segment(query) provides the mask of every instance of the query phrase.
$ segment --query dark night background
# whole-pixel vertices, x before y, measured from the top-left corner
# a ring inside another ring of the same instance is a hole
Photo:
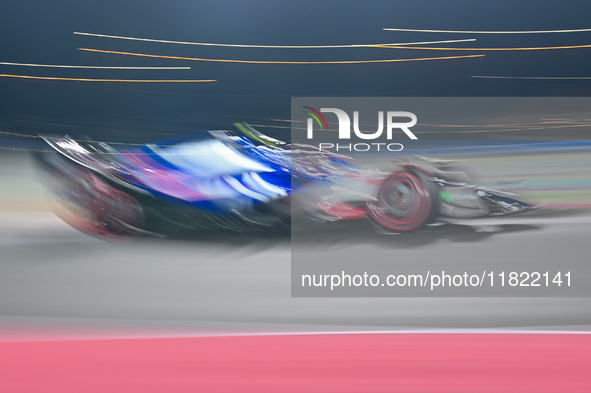
[[[520,52],[458,52],[371,48],[318,49],[265,49],[208,47],[127,41],[74,35],[74,31],[171,40],[240,44],[297,45],[369,44],[475,38],[476,42],[438,45],[485,47],[553,46],[591,44],[591,33],[483,35],[399,32],[382,31],[386,27],[463,30],[534,30],[591,28],[589,1],[405,1],[212,1],[104,1],[3,1],[0,23],[0,62],[112,66],[190,66],[192,70],[106,70],[23,67],[0,65],[0,73],[5,74],[83,78],[152,79],[218,79],[215,83],[168,84],[59,81],[0,78],[0,131],[28,135],[43,133],[85,135],[108,141],[141,142],[157,139],[167,134],[177,134],[202,129],[230,128],[234,121],[273,125],[283,124],[268,119],[289,119],[291,96],[590,96],[591,80],[511,80],[473,79],[472,75],[590,77],[591,48]],[[376,64],[299,65],[265,64],[230,64],[143,58],[77,51],[79,47],[191,57],[261,60],[356,60],[450,56],[486,53],[483,58]],[[4,134],[0,137],[6,143],[24,143],[35,139]],[[275,136],[287,135],[288,129],[269,128],[262,131]]]

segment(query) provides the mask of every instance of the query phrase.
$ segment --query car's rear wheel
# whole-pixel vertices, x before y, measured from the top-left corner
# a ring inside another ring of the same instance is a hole
[[[114,242],[126,241],[138,236],[142,231],[145,224],[145,214],[142,207],[134,197],[105,183],[88,170],[81,170],[80,176],[63,183],[54,190],[54,210],[58,216],[75,228],[91,235]]]
[[[408,172],[399,172],[393,174],[385,180],[379,190],[376,200],[372,200],[367,203],[368,213],[371,218],[380,225],[386,228],[397,231],[407,231],[415,229],[421,226],[430,218],[433,205],[433,197],[426,182],[418,176]]]

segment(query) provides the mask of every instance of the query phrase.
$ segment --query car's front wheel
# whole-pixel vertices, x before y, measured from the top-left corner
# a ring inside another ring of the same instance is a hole
[[[383,182],[379,190],[376,200],[368,201],[367,206],[369,217],[380,225],[386,228],[397,231],[407,231],[415,229],[421,226],[430,218],[433,206],[433,196],[426,181],[408,171],[394,173]]]

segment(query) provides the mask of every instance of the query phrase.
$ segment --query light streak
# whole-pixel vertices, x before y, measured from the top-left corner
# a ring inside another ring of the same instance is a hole
[[[349,48],[372,47],[404,45],[436,44],[439,43],[450,43],[474,41],[476,39],[449,40],[405,43],[371,44],[355,44],[333,45],[262,45],[240,44],[209,43],[165,40],[111,35],[78,32],[74,32],[74,34],[79,35],[117,39],[137,41],[174,44],[189,45],[224,47],[253,48],[284,49],[315,49],[338,48]]]
[[[134,133],[138,131],[120,129],[102,128],[83,126],[68,124],[53,123],[45,122],[41,122],[26,120],[20,120],[17,122],[22,123],[39,124],[47,126],[51,126],[67,128],[71,128],[86,129],[91,128],[99,131],[129,133]],[[141,130],[142,134],[170,135],[174,136],[178,136],[178,133],[171,133],[161,132],[149,131]]]
[[[90,140],[82,139],[78,139],[68,138],[69,140],[77,142],[88,143],[105,143],[109,145],[135,146],[146,146],[146,144],[142,143],[121,142],[103,141]],[[3,135],[17,136],[25,138],[43,139],[43,137],[39,135],[31,135],[19,133],[4,131],[0,131],[0,134]],[[118,154],[121,152],[117,151],[112,153],[106,152],[100,154]],[[173,147],[177,145],[161,145],[161,147]],[[46,150],[39,150],[42,151],[48,151]]]
[[[590,32],[591,28],[585,29],[578,29],[556,30],[549,30],[527,31],[478,31],[456,30],[444,30],[422,29],[389,28],[385,28],[382,30],[389,31],[421,32],[436,33],[448,33],[471,34],[535,34],[558,33]]]
[[[472,133],[489,133],[512,132],[521,132],[537,130],[561,129],[568,128],[589,127],[591,124],[576,124],[572,125],[549,126],[551,127],[543,126],[523,128],[522,127],[518,128],[495,129],[493,130],[459,130],[443,131],[447,134],[451,133],[455,134]],[[412,131],[416,133],[427,134],[434,134],[442,131]]]
[[[479,128],[502,127],[533,127],[539,124],[544,124],[545,122],[539,123],[519,123],[497,124],[486,124],[482,125],[468,124],[444,124],[422,123],[417,123],[416,126],[434,127],[469,128]],[[297,120],[275,119],[266,119],[266,120],[278,122],[302,123],[306,123],[306,121]],[[253,126],[265,127],[286,128],[288,129],[292,127],[288,126],[281,126],[261,125],[253,124]],[[572,122],[576,120],[560,119],[541,119],[544,120],[558,120]],[[361,124],[360,125],[370,126],[373,124]],[[333,125],[337,125],[340,123],[327,123]]]
[[[125,55],[145,57],[196,61],[213,62],[238,63],[259,64],[350,64],[373,63],[405,62],[412,61],[437,60],[457,59],[464,58],[483,57],[483,54],[463,56],[454,56],[440,57],[422,58],[400,59],[361,60],[333,61],[270,61],[248,60],[220,59],[183,57],[177,56],[170,56],[146,54],[103,50],[84,48],[79,48],[79,50],[93,52]]]
[[[52,65],[38,64],[20,63],[4,62],[0,62],[0,65],[22,66],[33,67],[59,68],[87,69],[116,69],[139,70],[174,70],[189,69],[192,67],[134,67],[114,66],[110,67],[104,66],[90,66],[68,65]]]
[[[519,79],[542,80],[591,80],[591,77],[536,77],[518,76],[514,77],[510,76],[471,76],[472,78],[491,79]]]
[[[399,49],[431,50],[439,50],[462,51],[519,51],[542,50],[568,49],[591,48],[591,44],[584,45],[564,46],[542,47],[521,47],[499,48],[467,48],[469,47],[461,48],[439,47],[423,47],[401,46],[383,46],[384,48]]]
[[[587,127],[591,126],[591,123],[583,123],[579,124],[570,124],[555,126],[527,126],[515,128],[485,129],[459,130],[431,131],[424,131],[422,130],[412,131],[416,134],[438,134],[443,132],[447,134],[459,134],[482,133],[492,133],[515,132],[519,132],[534,131],[556,129],[572,128]],[[307,130],[307,128],[301,127],[278,126],[270,125],[252,124],[256,127],[300,130]],[[336,130],[327,130],[330,132],[339,132]],[[480,127],[489,127],[487,126],[480,126],[476,125],[475,128]],[[457,126],[460,127],[471,127],[469,126]],[[437,125],[432,125],[430,126],[437,127]]]
[[[46,77],[20,75],[0,74],[0,77],[20,78],[27,79],[55,80],[74,81],[104,82],[129,82],[160,83],[164,83],[168,82],[175,83],[187,83],[210,82],[215,82],[218,80],[158,80],[124,79],[101,79],[79,78]]]

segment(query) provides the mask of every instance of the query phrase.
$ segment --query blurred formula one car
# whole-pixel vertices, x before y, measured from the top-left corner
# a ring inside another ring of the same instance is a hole
[[[238,134],[228,131],[198,132],[131,149],[117,150],[104,143],[84,142],[67,137],[43,137],[52,150],[35,154],[47,177],[47,184],[56,200],[56,213],[73,227],[100,238],[116,241],[142,235],[181,235],[203,230],[220,232],[287,231],[303,222],[319,222],[370,218],[381,227],[394,231],[409,231],[441,218],[468,218],[512,214],[529,210],[534,207],[513,198],[514,194],[471,185],[466,173],[450,170],[449,163],[439,160],[426,160],[427,167],[402,162],[395,172],[386,172],[360,165],[350,158],[335,154],[311,145],[287,144],[262,134],[246,124],[237,123]],[[305,219],[292,222],[292,216]]]

